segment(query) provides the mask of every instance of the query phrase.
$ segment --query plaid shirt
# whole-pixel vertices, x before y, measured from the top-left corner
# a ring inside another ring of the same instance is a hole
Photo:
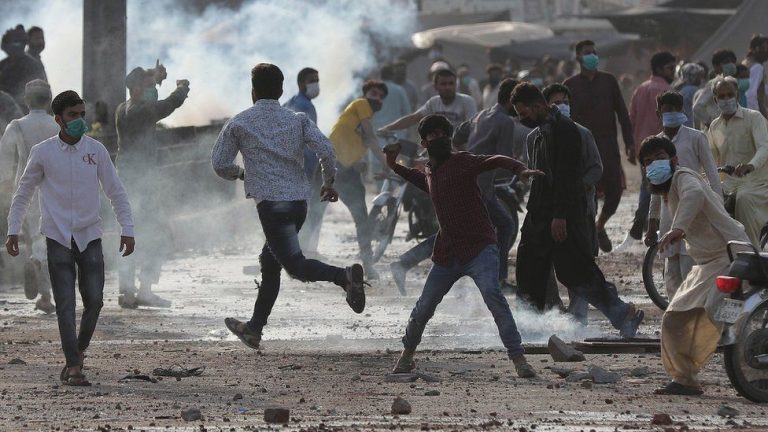
[[[464,265],[477,256],[488,245],[496,244],[496,234],[483,201],[476,177],[483,172],[501,168],[517,173],[526,167],[517,160],[504,156],[473,155],[467,152],[456,152],[438,168],[431,168],[428,164],[426,173],[399,165],[393,169],[396,173],[417,187],[429,193],[434,206],[439,224],[439,228],[432,258],[433,262],[441,266]]]

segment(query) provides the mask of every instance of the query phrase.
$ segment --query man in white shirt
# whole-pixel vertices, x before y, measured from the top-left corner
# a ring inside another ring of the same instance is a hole
[[[280,290],[281,274],[284,269],[292,278],[305,282],[325,281],[334,283],[345,291],[347,303],[357,313],[362,313],[365,307],[364,274],[363,266],[357,263],[343,269],[304,257],[297,236],[306,218],[307,204],[311,189],[304,170],[304,149],[310,149],[315,153],[322,170],[321,200],[335,202],[340,198],[333,186],[336,173],[336,157],[332,144],[304,113],[295,113],[281,106],[278,101],[283,92],[284,77],[280,69],[273,64],[259,63],[251,70],[251,77],[253,106],[232,117],[223,127],[212,150],[212,167],[218,176],[233,181],[240,179],[244,181],[246,197],[254,200],[266,240],[260,256],[262,281],[250,321],[241,321],[231,317],[225,318],[225,326],[248,347],[258,350],[262,335]],[[242,155],[243,167],[235,163],[238,154]]]
[[[768,126],[764,117],[757,111],[741,107],[737,104],[738,84],[733,77],[720,77],[713,85],[714,97],[721,114],[713,120],[707,132],[709,143],[717,166],[729,165],[735,167],[734,174],[725,176],[722,182],[723,192],[727,194],[736,193],[735,206],[735,219],[742,223],[751,242],[758,248],[761,229],[768,220],[768,202],[765,198],[768,194]]]
[[[101,218],[100,187],[109,199],[122,230],[119,250],[127,257],[134,251],[133,220],[127,194],[105,147],[99,142],[83,134],[88,130],[85,120],[85,103],[75,91],[66,91],[55,97],[51,105],[60,133],[32,147],[26,168],[19,182],[8,217],[8,236],[5,247],[11,256],[19,255],[18,238],[28,207],[38,187],[41,212],[40,233],[46,237],[48,266],[55,303],[62,346],[67,362],[59,377],[64,385],[84,386],[91,385],[82,373],[84,352],[89,345],[103,304],[104,266],[101,239],[102,233]],[[75,294],[76,273],[84,307],[79,334],[76,333]]]
[[[404,116],[393,122],[381,128],[381,130],[402,130],[417,124],[420,120],[428,115],[441,115],[447,118],[454,128],[473,117],[477,111],[476,102],[469,96],[457,92],[457,76],[452,70],[442,69],[435,72],[433,83],[438,95],[432,97],[414,113]]]
[[[683,112],[684,98],[680,93],[669,91],[657,96],[657,112],[661,116],[663,129],[656,137],[669,139],[675,146],[678,163],[680,167],[688,168],[698,173],[704,173],[709,183],[710,187],[718,196],[722,197],[722,190],[716,165],[706,135],[702,132],[683,125],[688,119]],[[672,298],[690,270],[695,264],[692,258],[688,255],[683,241],[668,246],[661,254],[666,260],[665,264],[664,279],[668,297]],[[645,242],[649,246],[657,241],[659,231],[662,235],[670,231],[672,224],[672,216],[663,201],[662,195],[651,195],[648,229]]]
[[[60,128],[52,116],[46,113],[46,108],[50,105],[52,97],[50,86],[44,81],[37,79],[25,84],[25,101],[30,110],[29,114],[20,119],[11,121],[0,141],[0,184],[12,181],[14,186],[18,184],[28,160],[31,148],[46,139],[56,135]],[[40,293],[40,297],[34,307],[48,314],[55,312],[55,307],[51,302],[51,287],[45,244],[45,237],[41,236],[38,229],[40,214],[37,194],[32,201],[31,209],[24,220],[23,229],[24,242],[28,247],[29,260],[25,266],[25,293],[28,299],[33,299]]]

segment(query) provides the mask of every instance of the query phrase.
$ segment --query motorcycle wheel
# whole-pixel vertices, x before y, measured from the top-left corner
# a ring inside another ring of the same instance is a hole
[[[399,210],[394,198],[390,198],[385,205],[376,205],[372,207],[369,213],[369,222],[371,229],[371,243],[373,254],[373,262],[376,263],[381,259],[389,244],[391,243],[399,216]]]
[[[729,380],[740,395],[753,402],[762,403],[768,402],[768,362],[758,362],[758,357],[768,356],[768,301],[763,301],[747,318],[741,325],[741,329],[737,343],[724,348],[724,364]]]
[[[664,280],[664,269],[665,259],[658,255],[656,243],[646,251],[643,263],[642,272],[642,277],[644,286],[649,297],[656,306],[665,311],[669,304],[669,300],[667,296]]]

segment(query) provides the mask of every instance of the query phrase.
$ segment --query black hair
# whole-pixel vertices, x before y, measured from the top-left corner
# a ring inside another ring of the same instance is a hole
[[[570,102],[571,98],[571,93],[569,89],[565,85],[558,83],[554,83],[542,89],[542,93],[548,104],[551,96],[558,93],[562,93],[566,95]]]
[[[503,66],[497,63],[492,63],[486,66],[486,73],[490,74],[491,71],[497,70],[502,73],[504,72]]]
[[[668,51],[662,51],[654,54],[652,57],[650,62],[651,66],[651,70],[654,74],[658,68],[659,69],[666,65],[670,63],[674,63],[676,60],[675,56]]]
[[[453,133],[453,127],[452,125],[445,116],[437,114],[431,114],[423,117],[419,123],[417,128],[419,135],[422,139],[426,139],[426,137],[431,132],[438,130],[442,130],[447,137],[451,137]]]
[[[277,100],[282,94],[284,77],[282,71],[275,65],[267,63],[259,63],[251,70],[251,77],[252,87],[258,97],[265,99],[273,99]]]
[[[510,78],[504,78],[499,85],[499,89],[497,99],[497,103],[504,104],[510,101],[512,91],[516,87],[519,82],[517,80]]]
[[[452,70],[448,69],[440,69],[434,73],[433,79],[433,83],[435,84],[437,83],[439,78],[442,77],[451,77],[456,78],[456,75]]]
[[[306,67],[299,71],[298,75],[297,76],[297,84],[301,86],[309,75],[313,74],[317,74],[318,72],[317,70],[312,68]]]
[[[51,107],[53,114],[61,116],[66,109],[67,108],[71,107],[85,103],[78,93],[72,90],[68,90],[59,94],[52,100]]]
[[[679,93],[675,91],[666,91],[656,96],[657,108],[661,108],[662,105],[669,105],[677,109],[682,109],[684,104],[684,100],[683,96]]]
[[[517,85],[512,92],[511,99],[513,104],[517,104],[520,103],[526,105],[530,105],[536,103],[541,103],[546,105],[547,102],[542,93],[536,86],[529,82],[522,82]]]
[[[3,35],[0,41],[3,45],[7,43],[13,38],[17,38],[19,42],[23,42],[25,45],[28,41],[28,36],[25,30],[23,25],[19,24],[15,28],[7,30]]]
[[[751,38],[749,43],[749,47],[750,51],[753,51],[759,49],[767,40],[768,42],[768,38],[759,33],[754,33]]]
[[[595,42],[591,40],[584,40],[577,42],[575,45],[574,50],[577,55],[580,54],[582,48],[588,46],[595,46]]]
[[[394,69],[394,65],[392,64],[387,64],[383,66],[382,67],[380,71],[380,76],[382,80],[393,80],[395,72]]]
[[[388,90],[387,86],[383,81],[377,80],[368,80],[363,83],[362,91],[364,96],[370,89],[375,88],[380,89],[383,93],[383,97],[388,96]]]
[[[737,59],[736,55],[733,51],[726,49],[721,49],[714,52],[712,56],[711,62],[713,66],[720,65],[728,63],[737,63]]]
[[[737,75],[742,72],[748,72],[749,70],[746,66],[740,63],[736,65],[736,75]]]
[[[672,141],[665,137],[649,136],[643,140],[639,151],[638,158],[642,165],[645,157],[650,155],[661,149],[665,151],[669,156],[671,158],[676,156],[676,149]]]
[[[34,33],[41,32],[39,33],[43,33],[43,29],[40,27],[36,26],[32,26],[27,32],[28,36],[30,36]]]

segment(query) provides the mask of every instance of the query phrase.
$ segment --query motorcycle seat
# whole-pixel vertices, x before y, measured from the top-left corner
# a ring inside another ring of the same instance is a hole
[[[768,284],[768,257],[768,253],[762,252],[756,255],[752,252],[747,252],[741,251],[736,253],[736,256],[730,267],[729,275],[739,277],[740,279],[759,284]]]

